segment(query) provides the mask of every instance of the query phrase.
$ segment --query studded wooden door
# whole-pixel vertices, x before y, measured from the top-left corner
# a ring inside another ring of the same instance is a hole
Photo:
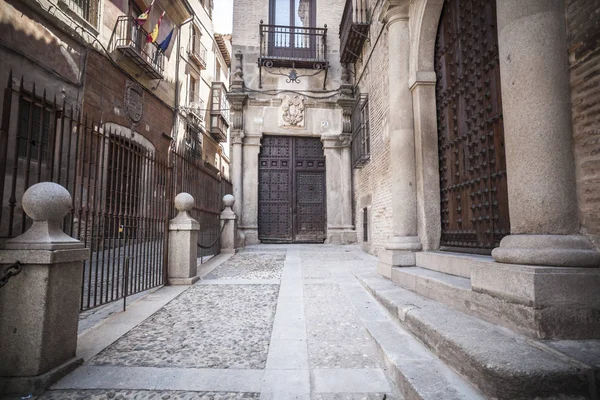
[[[325,198],[325,161],[322,145],[318,138],[285,137],[281,136],[265,136],[262,141],[261,151],[259,157],[259,206],[258,221],[259,239],[263,242],[322,242],[325,238],[325,221],[326,217]]]
[[[502,238],[510,232],[509,219],[499,63],[495,0],[445,0],[437,35],[435,51],[435,68],[437,76],[436,94],[441,198],[442,246],[475,252],[488,251],[497,246]]]

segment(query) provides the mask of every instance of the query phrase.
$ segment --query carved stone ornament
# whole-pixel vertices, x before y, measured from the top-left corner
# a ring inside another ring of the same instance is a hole
[[[144,91],[141,85],[134,82],[128,81],[126,85],[125,98],[124,104],[125,112],[127,116],[132,122],[137,123],[141,120],[143,112],[143,103]]]
[[[299,95],[286,95],[283,100],[281,107],[282,110],[283,126],[302,127],[304,126],[304,117],[305,109],[304,102],[305,100],[303,96]]]

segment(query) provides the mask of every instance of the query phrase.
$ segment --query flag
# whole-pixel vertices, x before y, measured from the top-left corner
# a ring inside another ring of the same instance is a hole
[[[165,13],[165,11],[163,11],[157,22],[157,23],[152,32],[147,35],[147,39],[146,40],[147,43],[152,43],[156,42],[158,36],[160,24],[163,17]]]
[[[169,47],[170,43],[170,42],[172,38],[175,28],[174,26],[166,37],[158,46],[161,52],[162,51],[164,54]]]
[[[153,0],[146,10],[135,19],[136,23],[140,26],[143,26],[145,22],[146,22],[148,18],[155,0]]]

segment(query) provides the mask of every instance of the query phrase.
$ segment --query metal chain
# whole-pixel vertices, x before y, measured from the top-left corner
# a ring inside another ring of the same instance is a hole
[[[225,220],[222,227],[221,226],[220,231],[218,235],[214,241],[208,246],[205,246],[198,243],[198,247],[199,247],[202,249],[209,249],[213,247],[217,242],[220,238],[225,226],[228,221],[229,220]]]
[[[18,261],[17,261],[6,269],[2,275],[0,277],[0,288],[6,285],[10,278],[19,274],[22,270],[22,264]]]

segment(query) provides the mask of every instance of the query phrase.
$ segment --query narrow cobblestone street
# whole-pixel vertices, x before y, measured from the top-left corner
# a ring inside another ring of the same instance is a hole
[[[365,321],[388,319],[386,312],[360,284],[353,274],[374,271],[376,259],[360,251],[357,247],[320,245],[254,245],[230,257],[221,255],[203,267],[204,278],[191,287],[166,287],[151,294],[128,308],[127,312],[113,315],[96,327],[81,334],[78,355],[84,358],[85,363],[38,398],[43,400],[124,399],[313,399],[317,400],[400,399],[386,373],[384,363],[375,343],[365,328]]]

